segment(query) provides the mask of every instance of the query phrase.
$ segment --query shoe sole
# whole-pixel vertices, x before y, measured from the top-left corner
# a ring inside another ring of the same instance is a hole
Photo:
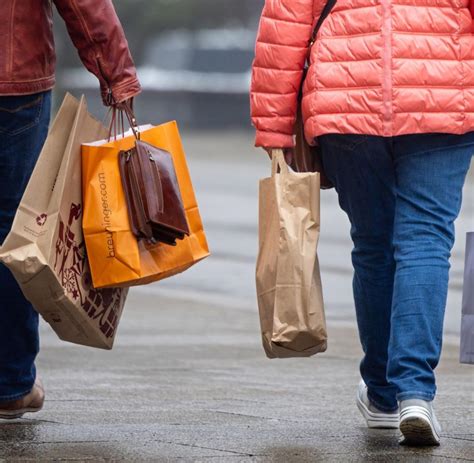
[[[428,411],[424,408],[414,406],[404,410],[401,412],[400,430],[403,436],[400,442],[401,445],[416,446],[440,446],[440,437],[432,424],[432,419]]]
[[[23,409],[11,412],[3,411],[0,412],[0,419],[5,420],[11,420],[18,419],[22,418],[24,414],[29,413],[35,413],[39,412],[43,408],[25,408],[27,409]]]
[[[370,411],[360,398],[357,394],[357,405],[361,413],[365,419],[369,428],[374,429],[399,429],[399,418],[392,415],[379,413],[374,413]]]

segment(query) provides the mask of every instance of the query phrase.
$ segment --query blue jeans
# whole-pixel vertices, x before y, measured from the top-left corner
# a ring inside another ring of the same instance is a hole
[[[4,241],[11,228],[15,214],[46,137],[50,118],[51,100],[51,91],[38,94],[23,96],[0,96],[0,245]],[[0,402],[21,398],[32,390],[36,375],[34,362],[39,350],[38,315],[30,303],[26,300],[11,273],[6,267],[0,264]]]
[[[441,355],[443,327],[448,288],[449,260],[454,241],[454,222],[459,214],[462,200],[462,190],[474,150],[474,132],[463,135],[435,134],[411,135],[388,138],[374,136],[330,134],[319,138],[326,173],[336,187],[341,207],[347,214],[351,223],[351,235],[354,245],[352,256],[354,271],[353,288],[359,332],[364,355],[361,365],[361,374],[368,387],[370,401],[384,412],[397,409],[397,401],[415,398],[431,401],[435,396],[436,388],[434,371]]]

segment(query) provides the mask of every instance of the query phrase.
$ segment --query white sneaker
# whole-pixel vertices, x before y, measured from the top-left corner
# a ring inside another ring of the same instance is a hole
[[[441,427],[434,413],[432,402],[428,402],[423,400],[413,399],[400,402],[400,430],[402,434],[400,440],[400,444],[404,445],[419,446],[436,446],[440,444],[440,439]]]
[[[399,425],[399,411],[397,410],[393,412],[385,412],[380,410],[369,401],[368,394],[368,388],[362,379],[359,384],[357,396],[357,405],[361,413],[365,419],[369,428],[377,428],[398,429]]]

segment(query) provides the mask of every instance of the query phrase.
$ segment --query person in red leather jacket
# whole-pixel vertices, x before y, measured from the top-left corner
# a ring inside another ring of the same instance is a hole
[[[98,77],[100,85],[104,105],[120,105],[140,93],[140,86],[122,27],[110,0],[1,0],[0,5],[1,32],[2,44],[0,48],[0,245],[10,230],[16,211],[46,137],[50,118],[51,92],[55,82],[55,56],[52,26],[53,4],[66,23],[70,35],[86,68]],[[40,411],[44,401],[44,390],[36,374],[35,359],[39,351],[38,315],[23,295],[7,267],[0,266],[0,419],[17,418],[28,412]]]

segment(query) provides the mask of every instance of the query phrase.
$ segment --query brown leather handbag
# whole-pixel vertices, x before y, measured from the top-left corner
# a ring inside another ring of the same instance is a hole
[[[328,178],[325,173],[321,151],[319,145],[310,145],[305,138],[302,111],[303,86],[308,71],[309,53],[300,90],[298,103],[297,116],[295,127],[296,143],[295,150],[295,154],[290,165],[297,172],[319,172],[321,179],[321,189],[329,189],[333,188],[333,184]],[[316,40],[317,35],[323,23],[335,5],[337,0],[329,0],[325,6],[318,20],[312,35],[309,49],[310,51]]]
[[[125,112],[136,137],[135,147],[119,153],[119,165],[132,231],[138,240],[144,240],[149,244],[155,244],[159,242],[174,246],[177,240],[181,240],[190,234],[179,186],[171,154],[150,144],[140,140],[140,135],[136,127],[135,119],[132,114],[127,114],[128,107]]]

